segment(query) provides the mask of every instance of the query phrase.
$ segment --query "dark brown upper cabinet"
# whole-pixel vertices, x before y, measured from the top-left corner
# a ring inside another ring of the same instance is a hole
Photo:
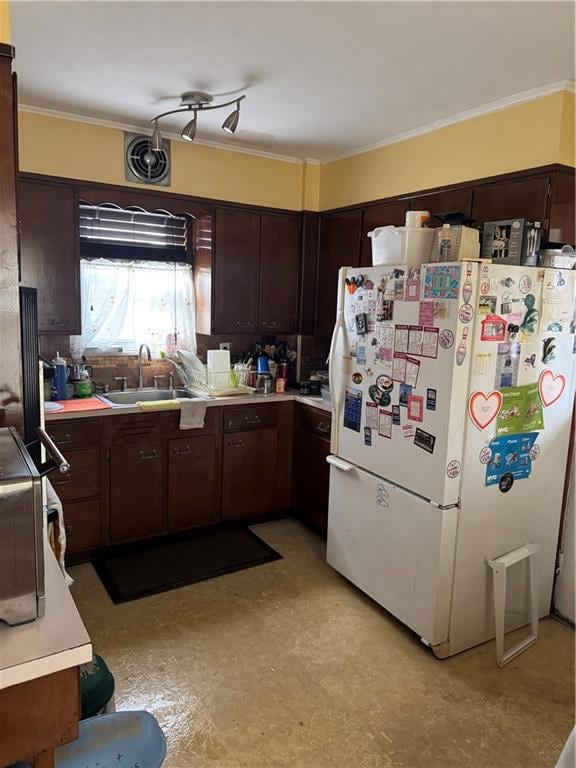
[[[79,259],[77,225],[76,197],[74,187],[33,181],[21,181],[19,188],[19,206],[21,257],[21,285],[38,289],[38,309],[39,331],[70,334],[79,334],[81,330],[79,275]]]
[[[524,218],[541,222],[545,227],[549,188],[549,176],[535,176],[512,181],[493,183],[479,186],[474,189],[474,194],[472,214],[476,222],[481,225],[488,221],[494,221],[518,218]]]
[[[404,226],[405,222],[405,215],[409,208],[408,202],[395,202],[363,209],[362,237],[360,262],[361,266],[372,266],[372,245],[371,240],[368,236],[368,233],[378,227],[387,226]]]
[[[255,333],[258,327],[260,224],[260,213],[251,211],[229,208],[217,208],[215,212],[214,247],[214,302],[212,330],[216,334],[239,333]]]
[[[460,190],[446,190],[435,193],[410,197],[410,209],[429,211],[434,217],[434,214],[444,214],[456,212],[464,213],[466,216],[470,216],[472,211],[472,189],[464,189]],[[432,218],[430,225],[435,227],[439,225],[439,220]]]
[[[326,337],[331,335],[335,321],[337,298],[338,270],[343,266],[358,267],[360,263],[360,253],[362,226],[362,210],[349,210],[326,215],[322,217],[321,223],[316,316],[316,335]]]
[[[259,329],[262,334],[293,333],[298,330],[298,297],[301,245],[301,226],[300,217],[278,214],[261,214],[260,249],[259,320]]]
[[[564,245],[569,244],[574,245],[576,240],[575,231],[575,178],[573,173],[556,172],[552,176],[552,188],[550,206],[550,214],[548,238],[550,242]]]

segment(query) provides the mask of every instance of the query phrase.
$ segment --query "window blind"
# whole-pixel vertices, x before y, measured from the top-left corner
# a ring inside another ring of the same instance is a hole
[[[107,203],[96,206],[80,201],[79,213],[80,255],[85,258],[110,258],[135,259],[184,262],[189,261],[188,244],[188,219],[184,216],[176,216],[164,210],[150,212],[136,206],[122,208],[112,203]]]

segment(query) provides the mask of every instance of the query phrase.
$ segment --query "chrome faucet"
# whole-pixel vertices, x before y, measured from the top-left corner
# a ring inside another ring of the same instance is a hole
[[[143,389],[142,364],[142,354],[143,350],[146,350],[148,359],[148,361],[151,361],[151,353],[149,348],[147,344],[142,344],[139,349],[138,354],[138,389]]]

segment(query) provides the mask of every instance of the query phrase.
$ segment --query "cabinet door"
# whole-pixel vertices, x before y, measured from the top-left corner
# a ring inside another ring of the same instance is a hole
[[[132,445],[115,445],[110,447],[110,493],[111,539],[113,543],[152,536],[161,533],[165,528],[165,454],[164,445],[160,442],[149,442]]]
[[[99,499],[92,499],[88,500],[78,501],[65,503],[63,508],[66,534],[66,549],[68,554],[73,554],[84,550],[98,548],[102,543],[101,509]]]
[[[261,333],[267,334],[286,333],[293,333],[297,330],[298,294],[301,245],[301,226],[300,217],[276,214],[262,214],[261,219],[259,310],[259,326]]]
[[[573,174],[556,172],[552,177],[552,191],[548,241],[553,243],[574,245],[576,241],[575,230],[575,178]]]
[[[213,523],[217,521],[218,474],[217,437],[210,436],[185,438],[170,440],[168,446],[169,453],[168,466],[169,477],[168,486],[168,530],[178,530]]]
[[[79,263],[76,208],[74,189],[68,187],[28,181],[21,181],[19,201],[21,239],[21,281],[24,286],[38,288],[38,309],[39,331],[75,334],[81,333],[79,277]]]
[[[294,504],[297,511],[308,523],[321,532],[325,533],[327,529],[328,517],[329,477],[329,466],[326,459],[330,452],[330,441],[328,436],[305,429],[297,417],[294,445]]]
[[[274,428],[241,432],[225,435],[223,441],[222,515],[223,519],[250,518],[276,511],[277,503],[276,483],[277,475],[278,443],[278,430]]]
[[[422,210],[429,211],[434,217],[434,214],[444,214],[456,212],[464,213],[466,216],[470,216],[472,211],[472,189],[464,189],[466,190],[441,191],[441,192],[418,196],[410,198],[410,210]],[[441,225],[437,219],[432,218],[430,225],[435,227]]]
[[[477,224],[482,224],[488,221],[495,221],[516,218],[525,218],[539,221],[544,224],[546,216],[546,210],[549,184],[549,180],[547,176],[529,178],[506,182],[483,185],[474,189],[473,208],[472,214]]]
[[[257,331],[259,253],[260,239],[259,235],[260,215],[254,212],[234,209],[218,208],[215,215],[215,234],[214,238],[215,258],[214,313],[214,332],[219,334],[236,333],[248,333]]]
[[[316,335],[324,337],[330,336],[334,327],[337,301],[337,293],[338,271],[340,267],[345,266],[357,267],[360,263],[361,227],[361,210],[352,210],[323,216],[321,222],[319,266],[318,273],[316,323]]]
[[[368,233],[378,227],[385,226],[405,226],[405,215],[409,208],[408,202],[395,202],[364,209],[363,214],[361,256],[361,266],[372,266],[372,251],[371,240],[368,236]]]

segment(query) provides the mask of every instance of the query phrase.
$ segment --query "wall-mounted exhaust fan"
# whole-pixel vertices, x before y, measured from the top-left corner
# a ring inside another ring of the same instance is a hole
[[[169,186],[171,181],[170,146],[170,141],[162,140],[162,149],[152,151],[150,137],[148,136],[125,132],[124,137],[125,181],[164,186]]]

